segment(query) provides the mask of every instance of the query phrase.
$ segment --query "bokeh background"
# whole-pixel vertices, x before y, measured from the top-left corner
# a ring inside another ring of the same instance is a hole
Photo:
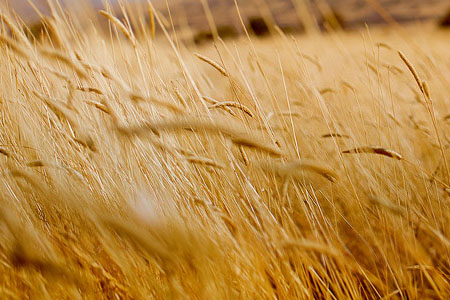
[[[386,13],[399,23],[433,20],[442,18],[450,7],[450,2],[446,0],[237,0],[244,19],[271,14],[277,24],[281,27],[296,29],[303,25],[299,18],[299,12],[305,6],[315,17],[320,24],[329,12],[333,12],[339,17],[346,27],[351,28],[367,24],[377,24],[385,22],[382,14]],[[167,0],[175,23],[180,25],[186,22],[195,29],[205,29],[207,25],[205,14],[200,0]],[[236,26],[238,20],[233,0],[207,0],[215,21],[220,26],[230,25]],[[25,19],[35,21],[38,17],[28,2],[31,2],[44,13],[48,12],[47,0],[2,0],[3,4],[12,8]],[[84,0],[95,8],[102,8],[106,2],[102,0]],[[153,4],[162,10],[166,10],[166,0],[152,0]],[[62,0],[61,3],[68,7],[84,1]],[[146,4],[143,0],[122,1],[134,5]],[[114,6],[118,6],[120,1],[111,0],[107,2]]]

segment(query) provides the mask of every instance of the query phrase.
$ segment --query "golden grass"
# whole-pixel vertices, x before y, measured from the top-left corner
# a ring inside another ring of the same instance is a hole
[[[193,54],[196,56],[196,57],[210,65],[222,74],[223,76],[228,77],[228,74],[225,69],[216,62],[209,58],[203,55],[196,53]]]
[[[370,153],[377,154],[385,156],[399,160],[403,159],[402,155],[392,150],[383,148],[381,147],[367,146],[365,147],[360,147],[343,151],[343,153]]]
[[[162,24],[159,12],[150,7],[152,21],[147,36],[136,35],[111,13],[102,12],[128,39],[120,39],[68,22],[65,16],[53,16],[59,21],[55,29],[63,45],[57,50],[46,40],[26,45],[19,25],[2,13],[0,18],[15,36],[0,35],[0,107],[0,161],[3,165],[0,184],[0,299],[393,299],[448,299],[450,295],[450,179],[447,162],[450,152],[448,33],[425,28],[403,28],[401,34],[392,29],[347,33],[343,32],[286,38],[283,34],[262,40],[248,37],[194,49],[177,41],[154,35],[156,22]],[[220,56],[220,64],[208,58]],[[214,99],[233,99],[224,103]]]
[[[253,118],[255,117],[255,116],[251,110],[247,107],[244,105],[240,103],[230,101],[226,101],[224,102],[220,102],[213,104],[215,105],[210,106],[210,108],[218,108],[229,107],[233,107],[237,108],[241,110],[249,116]]]
[[[103,10],[102,9],[99,13],[106,18],[120,30],[127,38],[132,44],[135,48],[137,42],[136,41],[134,36],[131,30],[124,25],[118,18],[114,16],[110,13]]]

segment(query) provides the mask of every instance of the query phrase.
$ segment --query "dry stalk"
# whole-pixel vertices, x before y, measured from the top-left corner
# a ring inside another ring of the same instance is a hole
[[[176,97],[183,107],[187,107],[187,103],[184,98],[180,93],[177,88],[174,87],[174,92],[176,96]]]
[[[128,39],[132,44],[132,46],[135,48],[137,44],[137,43],[136,39],[131,31],[117,18],[108,12],[107,12],[103,10],[99,11],[99,14],[105,17],[113,23]]]
[[[187,161],[191,163],[196,164],[208,166],[221,169],[224,169],[225,167],[224,165],[213,160],[208,158],[202,157],[193,156],[190,156],[186,157]]]
[[[22,46],[17,43],[13,40],[6,36],[2,35],[0,35],[0,44],[6,45],[9,48],[18,55],[23,58],[27,60],[31,60],[30,56],[26,53]]]
[[[76,62],[71,58],[65,54],[61,52],[55,50],[43,48],[41,48],[40,50],[39,48],[39,53],[44,56],[55,59],[63,63],[67,66],[74,70],[77,73],[79,77],[84,79],[88,78],[88,76],[85,70]]]
[[[53,112],[61,121],[63,120],[67,120],[73,128],[74,127],[79,127],[79,123],[78,122],[73,115],[73,113],[67,108],[64,105],[57,102],[33,90],[33,94],[43,101]]]
[[[129,94],[130,99],[136,102],[142,101],[145,102],[149,102],[160,106],[165,107],[175,112],[180,113],[184,113],[185,111],[184,109],[174,104],[157,99],[155,96],[147,97],[146,97],[133,92]]]
[[[340,254],[340,252],[336,249],[330,246],[320,243],[308,240],[289,240],[282,242],[282,247],[285,249],[299,249],[311,251],[316,252],[320,254],[325,254],[334,257],[338,258]]]
[[[210,97],[204,96],[202,96],[202,99],[207,102],[212,104],[215,105],[219,103],[221,103],[220,102]],[[236,116],[236,113],[227,106],[222,106],[221,108],[229,113],[230,115],[235,116]]]
[[[308,171],[313,172],[322,176],[332,182],[335,182],[338,178],[337,173],[330,168],[320,163],[314,161],[304,160],[294,160],[283,164],[279,163],[262,163],[262,168],[271,170],[281,177],[285,178],[301,176],[303,171]]]
[[[111,114],[109,108],[103,104],[95,101],[92,101],[86,100],[86,103],[89,105],[93,106],[107,114]]]
[[[439,145],[446,172],[447,182],[450,186],[450,170],[448,165],[444,147],[442,142],[437,123],[436,117],[433,106],[433,102],[431,98],[431,94],[427,85],[426,82],[422,81],[414,67],[409,61],[401,51],[397,51],[400,57],[406,65],[412,74],[416,82],[426,101],[428,110],[434,129]]]
[[[404,54],[400,51],[398,51],[398,55],[399,55],[401,59],[405,64],[413,76],[420,90],[423,94],[425,93],[424,90],[421,79],[420,78],[417,72],[412,64]]]
[[[278,115],[284,117],[292,117],[301,118],[302,116],[299,112],[283,111],[277,114]]]
[[[329,88],[322,88],[324,89],[320,89],[319,92],[322,95],[329,93],[335,93],[336,91],[335,89]]]
[[[90,135],[86,131],[86,130],[75,117],[72,112],[72,111],[67,108],[63,105],[33,90],[33,94],[43,101],[53,112],[58,118],[62,121],[66,120],[76,132],[76,136],[72,139],[83,146],[88,148],[94,152],[98,151],[97,150],[95,143]]]
[[[329,134],[325,134],[320,137],[324,138],[350,138],[350,136],[344,134],[334,133],[327,133]]]
[[[238,147],[242,158],[245,165],[248,166],[249,166],[250,162],[248,157],[245,151],[244,147],[240,146]]]
[[[227,71],[221,66],[218,63],[207,57],[197,53],[194,54],[194,55],[201,60],[209,64],[210,65],[222,74],[223,76],[228,77],[229,75]]]
[[[239,146],[243,146],[260,150],[276,156],[283,156],[282,152],[277,148],[261,140],[248,138],[247,136],[241,135],[237,135],[235,136],[231,136],[231,141],[235,144]]]
[[[1,148],[0,149],[0,154],[2,154],[7,157],[10,158],[12,157],[11,153],[8,153],[10,152],[5,149]]]
[[[209,107],[210,109],[217,108],[230,107],[234,107],[241,110],[248,115],[253,118],[255,118],[254,114],[253,114],[249,108],[242,104],[237,102],[233,102],[229,101],[230,102],[219,102]]]
[[[150,22],[150,34],[153,41],[155,39],[156,31],[154,16],[153,10],[151,5],[149,3],[148,6],[148,10]]]
[[[377,47],[384,48],[388,50],[393,50],[393,47],[388,44],[384,42],[380,42],[376,44]]]
[[[366,147],[360,147],[343,151],[343,153],[347,154],[351,154],[353,153],[357,154],[366,153],[377,154],[385,156],[399,160],[403,159],[402,155],[392,150],[380,147],[368,146],[364,146]]]
[[[402,207],[393,203],[390,201],[384,198],[372,196],[368,198],[372,204],[385,208],[394,213],[400,215],[404,215],[406,212],[406,210]]]
[[[166,130],[171,131],[187,130],[194,131],[203,131],[218,134],[220,133],[228,136],[233,143],[239,146],[244,146],[257,149],[267,153],[279,156],[283,155],[281,151],[258,138],[251,138],[225,125],[218,122],[213,124],[210,120],[192,119],[179,119],[177,120],[162,122],[147,123],[143,125],[131,127],[117,127],[117,129],[120,133],[128,135],[140,135],[148,133],[149,131],[153,132],[157,132]]]
[[[0,13],[0,20],[6,24],[9,28],[13,36],[20,40],[20,43],[28,48],[29,48],[29,41],[23,31],[18,28],[9,17],[4,14]]]
[[[90,87],[77,87],[78,90],[85,92],[93,93],[99,95],[103,95],[103,92],[100,90],[96,88]]]

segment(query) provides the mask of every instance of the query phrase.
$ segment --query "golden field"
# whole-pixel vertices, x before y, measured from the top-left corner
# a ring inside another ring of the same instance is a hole
[[[430,25],[366,29],[291,36],[276,30],[273,36],[261,39],[248,35],[224,42],[219,38],[200,47],[184,45],[170,27],[154,38],[153,29],[164,24],[153,9],[153,25],[144,23],[134,30],[105,11],[101,14],[111,21],[109,34],[97,30],[94,23],[71,20],[56,10],[42,39],[27,38],[19,23],[9,13],[3,11],[0,41],[1,180],[0,191],[0,299],[449,299],[450,293],[450,78],[449,31],[441,31]]]

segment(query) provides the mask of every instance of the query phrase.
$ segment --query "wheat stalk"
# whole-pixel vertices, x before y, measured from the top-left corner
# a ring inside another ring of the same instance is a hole
[[[89,105],[93,106],[107,114],[111,114],[111,113],[108,107],[101,103],[94,101],[90,101],[86,100],[86,103]]]
[[[398,55],[399,55],[401,59],[405,64],[413,76],[420,90],[423,94],[425,93],[424,90],[422,83],[422,81],[419,76],[416,70],[412,64],[404,54],[400,51],[398,51]]]
[[[73,114],[69,109],[65,107],[61,104],[56,101],[49,98],[41,94],[36,91],[33,91],[33,94],[43,101],[53,112],[60,120],[67,120],[73,127],[77,127],[79,126],[78,122],[73,115]]]
[[[322,88],[324,89],[320,89],[319,92],[322,95],[329,93],[334,93],[337,91],[331,88]]]
[[[61,121],[67,120],[76,133],[76,137],[73,137],[74,141],[80,144],[85,147],[86,147],[95,152],[97,151],[95,143],[91,136],[88,134],[78,121],[70,110],[59,103],[35,91],[32,92],[46,104]]]
[[[388,44],[384,42],[378,42],[376,45],[377,47],[384,48],[388,50],[393,50],[394,48]]]
[[[176,97],[180,103],[181,103],[183,107],[187,107],[187,104],[185,100],[178,90],[175,87],[174,90]]]
[[[11,34],[20,40],[20,43],[28,48],[30,44],[29,41],[23,31],[24,30],[20,30],[7,15],[0,13],[0,20],[6,24],[9,28],[11,30]]]
[[[434,110],[430,92],[428,86],[426,82],[421,80],[417,72],[414,67],[409,61],[401,51],[397,51],[400,57],[407,66],[414,78],[420,90],[424,96],[427,104],[427,108],[430,116],[439,145],[446,172],[447,182],[450,186],[450,169],[448,165],[444,147],[442,142],[437,123],[436,116]]]
[[[2,35],[0,35],[0,43],[5,45],[18,55],[25,59],[30,60],[31,60],[31,57],[21,48],[24,48],[13,40],[6,36]]]
[[[264,152],[278,156],[283,156],[282,152],[278,149],[257,138],[251,138],[225,125],[218,123],[213,123],[207,120],[191,119],[179,119],[177,120],[162,122],[156,122],[152,123],[148,122],[143,125],[131,127],[118,127],[117,130],[123,134],[130,135],[140,135],[145,134],[149,131],[159,131],[166,130],[175,131],[182,130],[203,131],[211,133],[222,133],[229,137],[235,145],[258,149]]]
[[[330,168],[318,162],[307,160],[293,160],[283,164],[279,163],[262,163],[262,168],[271,170],[283,178],[294,177],[301,175],[303,171],[308,171],[313,172],[322,176],[329,180],[329,181],[334,182],[338,179],[337,173]]]
[[[219,103],[221,103],[220,102],[210,97],[206,96],[202,96],[202,99],[207,102],[212,104],[215,105]],[[236,116],[236,113],[227,106],[222,106],[221,108],[229,113],[230,115],[235,116]]]
[[[222,169],[226,168],[225,167],[223,164],[216,162],[213,160],[208,158],[193,156],[190,156],[186,157],[187,161],[191,163],[203,165],[217,168]]]
[[[88,76],[86,72],[73,60],[70,57],[63,53],[58,51],[44,48],[39,48],[39,53],[44,56],[55,59],[63,63],[67,66],[71,68],[77,73],[79,77],[84,79],[88,78]]]
[[[132,91],[129,95],[130,99],[136,102],[142,101],[145,102],[149,102],[160,106],[165,107],[175,112],[180,113],[184,113],[185,111],[180,107],[174,104],[160,100],[154,96],[148,97],[143,96]]]
[[[244,147],[240,146],[238,147],[244,163],[247,167],[250,163],[248,156],[245,151]]]
[[[344,134],[336,133],[327,133],[329,134],[324,134],[320,137],[325,138],[350,138],[350,136]]]
[[[228,77],[229,75],[227,71],[221,66],[218,63],[207,57],[197,53],[194,54],[194,55],[201,60],[209,64],[210,65],[222,74],[223,76]]]
[[[148,10],[150,22],[150,32],[152,40],[156,39],[155,38],[156,30],[154,16],[153,10],[151,5],[148,2]]]
[[[406,212],[406,210],[400,206],[392,203],[392,202],[384,198],[374,196],[370,196],[372,197],[369,197],[370,202],[376,205],[380,206],[389,210],[396,214],[400,215],[404,215]]]
[[[242,104],[237,102],[227,101],[229,102],[219,102],[209,107],[210,109],[228,107],[233,107],[237,108],[241,110],[248,115],[253,118],[255,118],[254,114],[253,114],[249,108]]]
[[[283,153],[277,148],[266,143],[266,142],[256,139],[252,139],[242,135],[234,135],[236,136],[231,136],[231,141],[235,144],[239,146],[243,146],[260,150],[276,156],[283,156]]]
[[[101,15],[105,17],[113,23],[128,39],[132,44],[133,47],[136,48],[137,43],[136,39],[131,31],[127,28],[125,26],[120,20],[108,12],[104,11],[105,10],[101,10],[99,11],[100,15]]]
[[[11,153],[5,149],[1,148],[0,149],[0,154],[2,154],[7,157],[9,158],[12,157]]]
[[[103,92],[100,90],[96,88],[90,87],[77,87],[78,90],[85,92],[93,93],[99,95],[103,95]]]
[[[342,151],[342,153],[349,154],[359,154],[363,153],[376,154],[385,156],[399,160],[403,159],[402,155],[392,150],[381,147],[371,146],[366,146],[362,147],[359,147],[347,150]]]

